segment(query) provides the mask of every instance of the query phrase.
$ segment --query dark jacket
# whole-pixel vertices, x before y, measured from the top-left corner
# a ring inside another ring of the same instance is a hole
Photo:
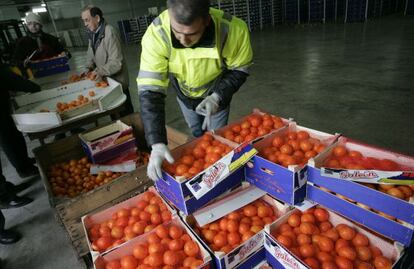
[[[40,86],[13,73],[8,67],[4,65],[0,65],[0,82],[1,80],[0,88],[0,112],[3,116],[10,112],[10,96],[9,91],[35,92],[40,91]]]
[[[36,50],[39,49],[39,50],[30,60],[40,60],[53,57],[65,51],[65,49],[56,37],[47,33],[41,32],[38,37],[38,38],[32,35],[25,36],[21,38],[16,42],[16,46],[13,59],[15,64],[20,67],[22,67],[25,60],[28,57]]]

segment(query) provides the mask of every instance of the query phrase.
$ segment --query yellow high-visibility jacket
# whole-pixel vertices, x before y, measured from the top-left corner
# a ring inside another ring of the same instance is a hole
[[[175,38],[171,31],[169,14],[167,10],[160,14],[149,27],[143,37],[140,69],[137,79],[138,87],[141,103],[141,111],[147,135],[147,141],[150,145],[156,142],[165,142],[166,138],[152,139],[148,136],[158,136],[155,132],[163,132],[157,128],[152,132],[153,127],[147,127],[146,121],[150,118],[153,126],[154,121],[164,123],[163,115],[164,111],[158,111],[162,108],[146,107],[151,105],[150,98],[142,98],[151,92],[165,95],[171,79],[179,97],[186,104],[195,99],[195,104],[199,103],[202,99],[213,92],[217,92],[222,100],[222,106],[228,106],[232,96],[246,79],[248,72],[248,68],[251,64],[253,55],[250,40],[250,36],[246,23],[242,20],[216,9],[210,8],[211,22],[214,26],[214,42],[209,46],[196,46],[192,48],[177,48],[173,46],[172,38]],[[219,86],[225,73],[232,71],[238,71],[244,75],[232,77],[230,81],[230,86]],[[196,105],[190,105],[193,110]],[[233,80],[241,80],[236,82]]]

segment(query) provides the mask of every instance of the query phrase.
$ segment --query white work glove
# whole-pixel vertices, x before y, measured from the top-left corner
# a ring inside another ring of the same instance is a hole
[[[152,179],[153,181],[157,181],[158,179],[162,178],[162,173],[161,168],[162,164],[165,159],[170,163],[174,163],[174,160],[168,148],[165,144],[161,143],[157,143],[157,144],[152,145],[152,149],[147,169],[147,173],[148,177]]]
[[[211,115],[215,114],[218,111],[220,98],[218,94],[217,93],[213,93],[205,98],[196,108],[196,113],[205,116],[202,126],[202,130],[210,130],[210,123]]]

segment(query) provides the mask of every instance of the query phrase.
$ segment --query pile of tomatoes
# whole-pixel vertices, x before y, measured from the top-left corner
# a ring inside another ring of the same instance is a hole
[[[245,206],[238,210],[228,214],[220,219],[213,222],[202,227],[195,227],[194,229],[208,245],[213,251],[221,251],[227,253],[235,248],[263,229],[265,224],[272,223],[277,217],[272,207],[260,199]]]
[[[325,149],[326,146],[318,139],[310,137],[309,133],[305,131],[290,131],[282,136],[275,136],[272,141],[272,146],[259,150],[259,154],[264,157],[268,160],[277,164],[287,167],[290,165],[305,165],[310,158],[314,157]]]
[[[333,148],[331,153],[329,157],[325,160],[324,165],[325,167],[334,168],[352,169],[355,170],[373,169],[385,171],[402,171],[400,165],[393,161],[388,159],[379,159],[372,157],[367,157],[363,156],[361,152],[353,150],[348,150],[344,145],[338,145]]]
[[[371,245],[367,236],[359,232],[352,227],[345,224],[339,224],[334,227],[329,220],[329,212],[322,208],[317,208],[308,210],[303,213],[299,211],[290,215],[286,223],[271,231],[271,235],[281,244],[291,251],[296,257],[300,259],[312,269],[318,268],[329,269],[385,269],[391,268],[392,263],[390,259],[383,256],[382,252],[378,247]]]
[[[195,241],[193,241],[183,228],[175,224],[168,225],[160,225],[156,227],[154,231],[146,236],[144,240],[136,244],[133,249],[132,253],[123,257],[106,262],[105,269],[133,269],[156,268],[170,269],[181,268],[195,269],[204,263],[201,254],[199,246]]]
[[[48,171],[48,179],[52,188],[52,191],[55,196],[62,197],[74,197],[82,193],[85,193],[97,187],[107,183],[117,178],[123,174],[109,171],[105,172],[101,172],[96,176],[90,174],[90,168],[91,164],[86,156],[82,158],[77,160],[73,159],[68,162],[59,163],[51,166]]]
[[[168,172],[170,175],[175,176],[190,178],[196,175],[216,162],[232,150],[232,148],[225,144],[217,140],[210,134],[205,134],[198,139],[198,143],[192,148],[185,149],[182,156],[172,164],[165,162],[163,166],[164,170]]]
[[[92,248],[96,251],[102,252],[108,249],[121,244],[129,240],[152,230],[161,224],[171,220],[171,214],[167,207],[159,196],[150,191],[147,191],[140,195],[140,199],[137,200],[135,207],[127,208],[123,208],[119,210],[112,215],[112,218],[99,224],[94,224],[88,231],[89,238],[92,243]]]
[[[57,112],[63,112],[86,104],[90,102],[89,98],[84,96],[85,95],[79,95],[78,98],[67,103],[63,102],[58,102],[56,105]],[[95,92],[93,91],[89,91],[88,95],[90,96],[88,97],[93,97],[95,96]]]
[[[267,114],[260,115],[258,114],[253,114],[248,116],[243,120],[241,124],[235,124],[230,127],[223,132],[223,136],[227,139],[233,141],[237,143],[249,142],[257,138],[265,135],[269,133],[273,130],[279,129],[284,126],[284,124],[281,118],[273,115]]]
[[[353,150],[349,150],[344,146],[340,145],[333,148],[331,154],[325,161],[323,165],[324,167],[349,169],[356,170],[361,170],[370,169],[386,171],[403,171],[407,168],[402,167],[397,163],[388,159],[379,159],[372,157],[364,157],[361,152]],[[408,201],[412,196],[413,198],[414,185],[403,185],[381,184],[363,184],[366,186],[380,191],[400,199]]]

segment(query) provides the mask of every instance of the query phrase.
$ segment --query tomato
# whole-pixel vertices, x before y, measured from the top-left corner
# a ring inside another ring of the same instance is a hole
[[[163,255],[163,261],[165,265],[175,266],[176,265],[180,262],[178,255],[177,256],[176,252],[172,251],[168,250],[170,251],[166,251]]]
[[[191,257],[186,257],[183,262],[183,266],[189,268],[191,266],[192,262],[193,262],[197,259],[196,258],[189,256]]]
[[[300,149],[305,152],[310,151],[312,150],[314,145],[313,144],[313,143],[308,140],[304,140],[300,141]],[[305,155],[306,157],[306,154]]]
[[[294,149],[293,148],[293,147],[287,144],[285,144],[280,147],[280,152],[284,154],[290,155],[293,154]]]
[[[342,257],[344,257],[352,261],[356,260],[357,254],[354,248],[350,246],[343,246],[337,250],[337,254]]]
[[[138,265],[138,261],[135,257],[131,255],[126,255],[128,256],[123,256],[120,260],[121,267],[124,269],[136,269],[136,268]]]
[[[299,227],[301,232],[301,233],[310,235],[314,233],[316,227],[312,223],[306,222],[302,222],[304,223],[301,223]]]
[[[188,256],[194,256],[198,255],[199,251],[199,247],[197,243],[193,241],[189,241],[185,243],[184,248],[184,253]]]
[[[179,164],[178,166],[177,164],[176,171],[176,175],[181,176],[183,176],[187,171],[188,173],[189,167],[189,166],[185,164]]]
[[[395,197],[400,199],[404,199],[405,197],[404,193],[398,188],[392,188],[388,190],[387,189],[387,194],[388,194]]]
[[[328,221],[324,221],[326,222],[321,222],[319,225],[319,230],[320,228],[321,232],[325,232],[331,229],[332,228],[332,224]]]
[[[318,245],[321,251],[330,252],[334,250],[334,244],[333,240],[327,237],[323,236],[321,236],[318,242]]]
[[[144,200],[139,200],[136,205],[138,206],[136,207],[140,210],[144,210],[148,204],[149,203]]]
[[[180,238],[176,239],[174,239],[170,241],[168,245],[170,250],[175,251],[182,250],[184,246],[184,241]]]
[[[318,252],[316,256],[319,261],[323,263],[326,262],[333,261],[334,259],[334,257],[330,254],[326,252],[321,251],[319,252]]]
[[[331,229],[325,232],[324,234],[327,238],[328,237],[334,241],[338,240],[339,236],[339,235],[336,229],[335,228],[331,228]]]
[[[213,242],[215,243],[213,244],[220,248],[226,245],[227,245],[227,237],[226,233],[218,233],[214,238]]]
[[[278,235],[276,238],[277,241],[287,248],[289,248],[293,245],[293,241],[292,241],[291,237],[287,236],[280,234],[282,235]]]
[[[172,239],[177,239],[181,237],[183,233],[183,229],[180,227],[173,225],[172,224],[169,228],[169,234]]]
[[[243,210],[244,215],[248,217],[252,217],[257,215],[257,207],[256,207],[252,205],[248,205],[244,207]]]
[[[289,216],[288,220],[288,224],[293,227],[298,227],[301,223],[301,217],[297,214],[293,214]]]
[[[128,217],[124,216],[122,217],[118,217],[115,222],[115,224],[116,226],[125,227],[128,225],[129,219]]]
[[[146,257],[148,265],[155,267],[163,265],[163,254],[159,253],[152,253],[154,254],[150,254],[147,258]]]
[[[96,245],[99,249],[104,250],[105,250],[111,246],[113,242],[111,238],[107,237],[101,237],[96,240]]]
[[[353,267],[353,263],[349,260],[346,258],[339,256],[338,255],[335,259],[335,262],[339,269],[352,269]]]
[[[142,221],[139,221],[135,223],[132,226],[132,230],[136,235],[140,235],[144,233],[144,228],[145,230],[146,223]]]
[[[335,242],[335,251],[336,249],[337,253],[340,248],[349,246],[349,242],[347,240],[340,238]]]
[[[346,240],[352,240],[355,236],[356,233],[355,230],[347,225],[344,224],[340,226],[339,224],[337,227],[337,229],[340,237]]]
[[[374,262],[373,263],[376,269],[387,269],[391,268],[392,264],[390,260],[387,258],[383,256],[378,256],[374,258]]]
[[[331,261],[324,261],[326,262],[322,262],[321,268],[324,269],[338,269],[337,264],[336,266],[335,262]]]
[[[383,255],[381,250],[378,247],[374,246],[369,246],[372,254],[372,257],[382,256]]]
[[[304,244],[299,247],[299,251],[302,256],[306,258],[311,257],[312,257],[316,254],[316,250],[314,246],[311,244]]]
[[[329,220],[329,214],[325,209],[321,208],[316,208],[313,213],[316,219],[320,222],[324,222]]]
[[[355,269],[374,269],[373,265],[369,264],[371,263],[365,262],[362,262],[358,263],[358,264]]]
[[[371,260],[372,256],[372,254],[370,248],[367,246],[356,246],[357,257],[362,261],[367,261]]]
[[[305,264],[309,266],[312,269],[319,269],[320,267],[319,261],[317,259],[310,257],[312,258],[307,258],[304,260]]]
[[[356,246],[367,246],[369,245],[369,241],[368,237],[360,233],[357,233],[353,239],[352,240],[353,245]]]
[[[148,249],[145,245],[141,244],[137,244],[133,249],[133,256],[136,258],[141,260],[145,258],[148,254]]]
[[[277,148],[281,147],[285,142],[284,138],[276,136],[272,141],[272,145]]]
[[[149,234],[147,238],[147,242],[150,244],[158,243],[162,241],[161,240],[156,233],[152,233],[150,234]]]
[[[297,242],[299,245],[310,244],[312,241],[310,236],[305,234],[300,234],[302,233],[298,234],[297,239],[296,237]]]
[[[105,269],[121,269],[121,264],[119,260],[113,260],[111,261],[110,261],[106,264]]]
[[[308,132],[304,131],[298,131],[297,134],[297,139],[300,140],[308,139],[310,137]]]
[[[382,170],[389,171],[395,171],[399,169],[399,167],[397,163],[391,160],[385,159],[379,161],[379,166],[378,168]]]
[[[195,269],[199,267],[199,266],[203,264],[203,261],[198,259],[197,259],[193,261],[190,267],[190,269]]]
[[[240,237],[239,233],[235,232],[230,232],[232,233],[228,233],[227,238],[228,244],[232,246],[234,246],[239,245],[241,241],[241,237]]]
[[[315,223],[315,219],[314,215],[307,213],[303,214],[302,213],[301,219],[301,223],[307,222],[311,223]]]
[[[347,149],[343,146],[337,146],[333,148],[333,152],[334,156],[338,157],[342,157],[346,155],[347,155]]]
[[[227,223],[227,227],[226,227],[228,232],[237,232],[239,228],[238,222],[234,220],[228,220]]]
[[[119,239],[123,237],[124,235],[124,228],[120,226],[114,226],[111,231],[111,236],[116,239]]]
[[[159,238],[168,238],[169,234],[169,230],[164,226],[162,225],[160,225],[155,228],[155,232]]]
[[[245,242],[246,241],[254,235],[256,234],[251,231],[248,231],[246,232],[242,235],[242,242]]]

